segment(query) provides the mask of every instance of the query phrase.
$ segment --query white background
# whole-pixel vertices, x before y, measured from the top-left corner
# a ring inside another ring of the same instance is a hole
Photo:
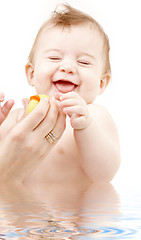
[[[141,25],[140,0],[70,0],[66,0],[70,5],[79,9],[89,14],[97,20],[102,25],[110,40],[111,50],[110,54],[112,71],[112,80],[110,84],[103,95],[97,98],[97,102],[106,106],[116,122],[119,133],[121,148],[121,156],[122,160],[120,169],[114,179],[113,184],[120,188],[129,182],[128,187],[132,186],[140,187],[141,173],[140,175],[141,162],[141,152],[140,148],[141,144],[141,129],[140,124],[141,120],[140,105],[141,99],[140,95],[141,89]],[[0,2],[0,87],[0,91],[4,91],[7,98],[15,98],[15,108],[22,106],[21,102],[21,98],[35,94],[34,89],[29,86],[26,81],[26,77],[24,71],[24,67],[35,36],[41,25],[49,16],[51,11],[53,11],[57,3],[63,1],[47,0],[26,0],[22,1],[16,0],[5,0]]]

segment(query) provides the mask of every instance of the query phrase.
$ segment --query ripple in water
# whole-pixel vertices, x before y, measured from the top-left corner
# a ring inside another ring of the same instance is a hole
[[[141,239],[136,237],[141,229],[121,228],[104,227],[97,230],[93,229],[77,228],[71,230],[69,229],[58,228],[52,227],[49,227],[45,228],[31,228],[23,229],[19,228],[4,234],[5,233],[0,234],[0,239],[6,239],[4,240],[13,239],[17,239],[21,238],[26,239],[48,239],[60,240],[79,239],[84,240],[95,239],[110,240],[119,239],[121,240],[126,238],[126,239],[130,238],[135,239]]]
[[[74,236],[85,235],[95,233],[97,232],[97,230],[85,229],[77,229],[69,230],[71,229],[54,228],[44,228],[40,229],[34,228],[35,229],[31,228],[33,229],[28,229],[25,231],[26,230],[22,231],[27,234],[26,235],[34,236],[38,235],[36,236],[46,236],[51,238],[52,239],[68,239],[68,237]]]
[[[111,239],[115,236],[116,238],[121,240],[122,239],[134,237],[138,232],[138,230],[129,228],[130,229],[126,228],[117,228],[107,227],[100,230],[100,232],[101,237],[103,236],[101,235],[105,235],[106,237],[106,235],[110,236],[111,234]],[[106,238],[102,238],[103,239],[108,239]]]

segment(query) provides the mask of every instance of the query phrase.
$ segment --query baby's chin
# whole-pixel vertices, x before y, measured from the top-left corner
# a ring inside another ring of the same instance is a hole
[[[94,101],[95,100],[86,102],[88,105],[89,103],[89,105],[94,103]]]

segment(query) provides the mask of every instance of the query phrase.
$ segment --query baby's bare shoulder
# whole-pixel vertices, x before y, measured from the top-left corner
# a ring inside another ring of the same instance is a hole
[[[90,105],[92,116],[93,114],[94,119],[96,119],[96,121],[100,127],[105,133],[106,134],[110,134],[110,136],[115,138],[118,140],[118,133],[116,124],[113,118],[109,112],[104,106],[97,104],[92,104]]]
[[[93,115],[99,119],[99,121],[103,122],[107,121],[106,122],[114,121],[112,117],[108,111],[105,107],[99,104],[94,104],[94,103],[90,105],[90,109]]]

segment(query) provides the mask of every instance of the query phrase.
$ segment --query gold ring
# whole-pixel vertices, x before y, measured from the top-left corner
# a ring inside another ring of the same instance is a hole
[[[52,131],[48,133],[45,137],[50,144],[52,144],[57,138],[56,134]]]

